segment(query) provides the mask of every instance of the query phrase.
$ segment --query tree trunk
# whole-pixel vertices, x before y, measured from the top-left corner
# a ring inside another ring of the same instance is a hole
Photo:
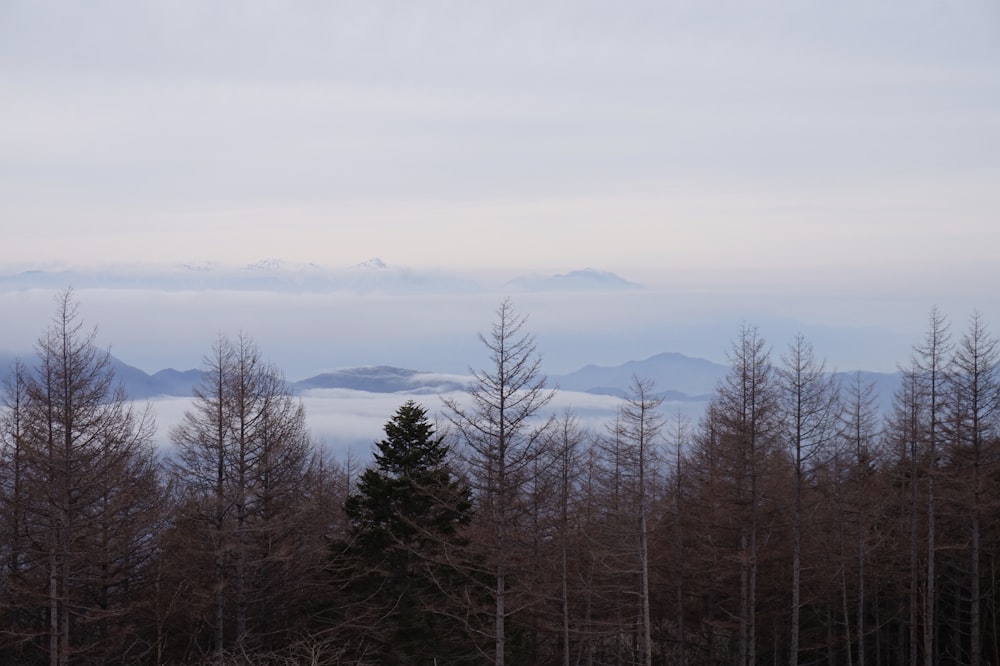
[[[675,551],[674,555],[675,583],[675,612],[677,619],[678,666],[686,666],[685,610],[684,605],[684,534],[681,513],[682,490],[681,485],[681,452],[683,436],[682,427],[679,422],[678,427],[675,456],[675,472],[673,505],[674,517],[674,539]]]
[[[859,504],[858,534],[857,545],[857,565],[858,569],[857,578],[858,582],[857,617],[857,627],[856,631],[858,648],[857,666],[865,666],[865,646],[866,642],[865,611],[865,553],[864,534],[866,527],[864,507]]]
[[[976,507],[972,520],[972,540],[970,594],[970,664],[982,664],[981,656],[982,652],[981,620],[980,559],[980,521],[978,507]]]
[[[562,631],[562,638],[563,666],[570,666],[570,634],[569,611],[568,576],[567,548],[564,542],[561,554],[561,581]]]
[[[652,666],[652,652],[649,581],[647,534],[647,528],[645,510],[640,508],[640,556],[641,578],[642,618],[644,661],[646,666]]]
[[[909,597],[909,660],[910,666],[917,666],[918,658],[918,621],[917,612],[919,604],[918,585],[918,552],[917,529],[917,478],[916,443],[913,441],[911,455],[910,504],[910,567],[911,571]]]
[[[740,536],[740,588],[739,611],[739,666],[749,666],[749,609],[750,605],[749,580],[749,536],[747,526],[742,526]]]
[[[497,569],[496,580],[495,630],[495,666],[503,666],[504,662],[505,648],[505,577],[502,566]]]
[[[758,556],[758,533],[756,500],[756,478],[754,484],[754,505],[752,509],[753,516],[751,521],[750,546],[749,586],[748,597],[748,666],[756,665],[756,635],[757,631],[756,622],[757,590]]]
[[[60,615],[58,591],[58,562],[54,544],[50,548],[49,571],[49,642],[50,666],[59,666],[60,638],[59,621]]]
[[[797,446],[796,455],[796,482],[794,506],[793,531],[792,578],[791,610],[789,652],[789,666],[798,666],[800,609],[801,547],[802,528],[801,471],[801,449]]]
[[[936,558],[935,535],[935,522],[936,508],[935,504],[934,461],[934,448],[932,444],[931,449],[931,460],[928,472],[927,536],[927,557],[924,626],[924,660],[925,666],[934,666],[935,640],[936,627],[935,620],[936,593],[935,588],[935,562]]]

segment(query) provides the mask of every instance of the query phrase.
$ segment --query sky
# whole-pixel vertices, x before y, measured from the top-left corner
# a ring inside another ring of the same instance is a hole
[[[35,269],[203,264],[238,266],[273,258],[340,269],[377,257],[394,266],[488,277],[489,288],[476,296],[147,292],[80,290],[82,309],[114,352],[147,370],[196,366],[216,335],[248,331],[297,380],[316,370],[377,362],[458,373],[481,361],[476,333],[486,329],[511,277],[526,273],[554,274],[592,266],[651,288],[640,293],[516,295],[554,372],[569,372],[585,362],[618,363],[670,350],[721,361],[742,320],[758,323],[779,350],[800,329],[836,367],[892,370],[918,338],[935,303],[962,325],[973,308],[1000,323],[1000,277],[1000,6],[991,0],[700,1],[426,0],[198,0],[112,1],[0,0],[0,276]],[[24,351],[49,320],[52,294],[14,290],[1,293],[0,348]]]
[[[742,1],[483,1],[132,1],[3,0],[0,5],[0,266],[12,269],[79,263],[211,261],[240,264],[271,257],[343,267],[373,257],[416,267],[566,270],[590,266],[622,273],[680,271],[705,276],[834,281],[844,274],[925,284],[927,276],[994,278],[1000,204],[1000,7],[990,0]]]

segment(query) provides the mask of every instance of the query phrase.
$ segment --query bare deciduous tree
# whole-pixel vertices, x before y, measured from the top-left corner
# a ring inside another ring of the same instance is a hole
[[[755,326],[744,325],[730,352],[730,370],[717,389],[711,413],[717,421],[712,427],[719,429],[717,437],[726,458],[734,508],[738,513],[739,600],[736,615],[738,619],[738,658],[741,666],[750,666],[756,662],[757,640],[758,571],[761,540],[762,489],[777,434],[778,419],[776,386],[769,351]]]
[[[654,385],[652,381],[633,377],[619,414],[619,427],[621,435],[632,452],[635,467],[633,474],[636,482],[634,503],[637,513],[636,519],[638,540],[639,588],[638,593],[640,604],[642,659],[646,666],[652,666],[652,644],[650,610],[649,555],[649,519],[652,472],[657,461],[657,449],[664,419],[659,410],[663,399],[654,395]]]
[[[924,408],[918,412],[926,419],[920,430],[925,450],[927,492],[926,519],[926,575],[924,583],[924,616],[923,641],[925,666],[933,666],[936,661],[936,647],[934,639],[937,631],[936,614],[937,597],[936,592],[937,575],[936,570],[937,546],[936,520],[937,516],[936,489],[940,440],[942,433],[942,423],[945,417],[945,387],[948,358],[951,348],[947,319],[938,308],[934,307],[930,313],[928,327],[923,343],[915,348],[912,365],[918,384],[919,396]]]
[[[975,312],[954,353],[948,378],[951,416],[948,425],[952,464],[961,479],[959,505],[967,516],[967,525],[961,531],[968,533],[969,663],[982,663],[981,580],[982,533],[983,511],[989,501],[986,480],[994,462],[990,455],[990,443],[997,438],[1000,420],[1000,342],[989,333],[980,314]]]
[[[874,386],[870,383],[865,383],[859,371],[845,387],[844,393],[841,429],[841,438],[845,448],[844,454],[851,461],[849,479],[850,483],[848,504],[854,517],[855,540],[854,553],[856,572],[856,613],[854,634],[857,645],[857,666],[865,666],[868,628],[866,621],[868,603],[866,569],[872,546],[869,531],[872,518],[871,478],[875,472],[876,447],[879,436],[877,423],[878,419],[875,405],[876,397]]]
[[[523,490],[552,420],[540,418],[543,409],[554,395],[541,371],[541,358],[536,352],[534,338],[523,330],[527,318],[517,313],[509,299],[500,304],[489,334],[478,336],[489,352],[489,369],[473,371],[473,382],[467,392],[468,404],[452,399],[445,400],[447,416],[461,441],[461,452],[467,464],[479,518],[485,521],[490,534],[490,548],[486,555],[492,572],[494,609],[494,663],[498,666],[504,665],[506,650],[506,620],[515,609],[508,605],[509,574],[514,573],[519,523],[523,515],[521,503]]]
[[[148,536],[155,531],[160,515],[160,485],[151,439],[153,423],[147,412],[134,409],[115,379],[110,354],[95,347],[95,331],[86,331],[71,290],[58,295],[56,317],[36,345],[37,363],[32,370],[18,369],[8,397],[9,412],[4,441],[4,460],[11,466],[3,504],[14,538],[7,560],[10,586],[18,591],[16,601],[33,621],[19,628],[13,660],[34,661],[44,653],[53,666],[75,660],[98,662],[138,657],[144,649],[135,626],[124,620],[136,614],[153,546]]]
[[[172,464],[174,475],[184,494],[182,511],[209,548],[202,549],[193,541],[188,556],[210,558],[212,575],[201,590],[211,596],[212,651],[220,656],[228,646],[242,652],[250,647],[251,636],[258,644],[295,610],[289,594],[296,591],[288,579],[307,574],[300,568],[310,562],[318,566],[319,544],[303,543],[303,527],[311,516],[309,487],[314,456],[301,404],[290,396],[281,373],[263,360],[255,344],[243,334],[235,342],[221,336],[205,361],[202,384],[195,390],[195,403],[170,435],[178,453]],[[232,640],[225,640],[227,626],[234,632]]]
[[[778,378],[784,435],[791,453],[795,481],[793,507],[793,537],[791,591],[791,614],[789,648],[789,663],[793,666],[799,664],[799,641],[801,598],[802,545],[804,509],[803,505],[806,480],[810,467],[822,463],[824,455],[830,456],[829,448],[836,433],[837,409],[837,392],[831,379],[825,372],[824,363],[816,361],[812,347],[800,333],[783,356]]]

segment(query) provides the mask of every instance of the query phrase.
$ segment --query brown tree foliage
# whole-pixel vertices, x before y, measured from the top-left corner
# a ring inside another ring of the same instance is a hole
[[[663,421],[656,387],[637,380],[613,421],[590,429],[572,412],[553,414],[534,339],[524,331],[525,318],[504,301],[484,342],[491,363],[475,373],[468,395],[443,406],[457,480],[471,489],[469,519],[424,552],[425,595],[407,602],[462,630],[448,633],[448,653],[471,662],[575,665],[829,663],[856,665],[1000,663],[1000,346],[979,314],[972,316],[952,347],[944,317],[935,309],[885,415],[867,377],[827,373],[804,338],[794,339],[776,367],[760,331],[744,325],[730,349],[728,370],[699,422]],[[303,409],[249,337],[220,338],[204,361],[204,378],[183,421],[173,432],[169,459],[159,460],[151,447],[152,420],[117,387],[108,353],[97,348],[66,291],[32,358],[12,367],[0,407],[0,662],[21,664],[128,663],[380,664],[399,652],[380,628],[411,626],[401,607],[359,598],[358,571],[377,588],[388,558],[376,546],[341,567],[342,550],[359,532],[343,511],[363,464],[324,457],[310,439]],[[408,642],[407,659],[420,663],[419,641]],[[429,534],[414,518],[404,525],[415,534]],[[414,592],[402,574],[392,584]]]

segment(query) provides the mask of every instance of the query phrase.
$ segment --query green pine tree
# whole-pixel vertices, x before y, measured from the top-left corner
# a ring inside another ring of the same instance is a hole
[[[473,650],[455,600],[461,596],[462,576],[455,557],[463,545],[460,528],[470,520],[471,504],[469,488],[457,479],[448,462],[449,450],[427,419],[426,411],[411,400],[402,405],[384,427],[385,438],[376,443],[375,464],[367,468],[360,478],[356,494],[350,496],[344,506],[350,525],[350,541],[343,550],[351,575],[347,589],[359,651],[379,663],[453,663]]]

